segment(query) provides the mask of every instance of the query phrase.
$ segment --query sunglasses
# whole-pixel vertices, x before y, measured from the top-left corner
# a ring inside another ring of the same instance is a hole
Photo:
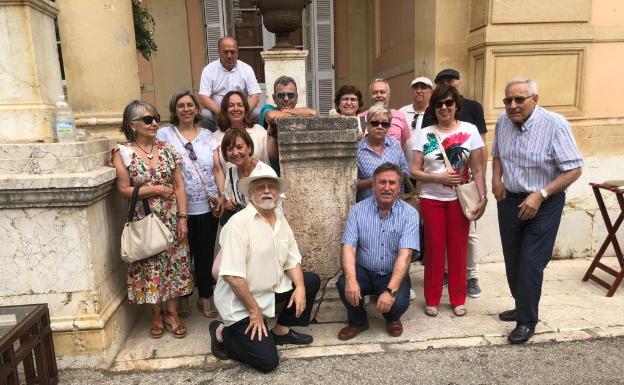
[[[147,115],[149,116],[144,116],[140,118],[132,120],[135,121],[141,121],[147,125],[151,125],[154,121],[157,123],[161,122],[160,121],[160,116],[158,115],[154,116],[151,116]]]
[[[371,121],[368,123],[372,126],[370,127],[377,127],[381,126],[382,128],[386,129],[390,128],[391,124],[390,122],[383,122],[375,120]]]
[[[290,99],[294,99],[297,97],[297,93],[278,93],[277,92],[276,97],[280,99],[284,99],[287,97]]]
[[[439,109],[446,105],[447,108],[451,108],[454,104],[455,106],[455,101],[452,99],[447,99],[447,100],[435,102],[435,109]]]
[[[416,127],[417,121],[419,117],[420,113],[415,113],[415,115],[412,121],[411,125],[412,129],[415,129]]]
[[[524,96],[507,97],[503,99],[502,100],[505,106],[511,105],[512,101],[519,105],[523,104],[526,100],[533,97],[535,95],[529,95],[531,96],[523,97]]]
[[[184,147],[189,153],[189,158],[194,161],[197,160],[197,156],[194,150],[193,146],[191,142],[187,142],[184,146]]]

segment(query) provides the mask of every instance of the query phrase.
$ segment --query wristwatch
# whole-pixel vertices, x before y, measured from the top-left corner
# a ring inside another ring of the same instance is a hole
[[[188,214],[184,213],[179,213],[178,212],[177,217],[181,219],[184,218],[188,218]]]
[[[548,195],[549,196],[545,189],[541,188],[543,189],[540,189],[539,191],[541,195],[544,200],[548,199]]]
[[[387,292],[393,297],[396,297],[398,294],[398,290],[390,289],[392,288],[388,287],[384,290]]]

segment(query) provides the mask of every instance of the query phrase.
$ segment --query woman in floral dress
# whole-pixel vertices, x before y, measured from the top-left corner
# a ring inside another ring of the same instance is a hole
[[[122,130],[129,143],[117,145],[109,154],[109,163],[115,167],[117,174],[117,188],[122,196],[130,199],[135,185],[140,185],[138,199],[148,198],[150,208],[174,234],[175,242],[170,248],[156,255],[128,265],[127,289],[129,302],[135,304],[144,304],[148,303],[153,305],[153,318],[149,334],[154,338],[161,338],[166,328],[175,338],[183,338],[186,334],[186,329],[179,319],[177,312],[177,298],[190,293],[193,288],[193,284],[188,253],[187,234],[187,202],[181,173],[178,165],[183,161],[171,146],[156,139],[156,135],[160,118],[154,106],[146,102],[134,100],[124,109]],[[134,219],[144,217],[143,206],[139,202],[136,206]]]

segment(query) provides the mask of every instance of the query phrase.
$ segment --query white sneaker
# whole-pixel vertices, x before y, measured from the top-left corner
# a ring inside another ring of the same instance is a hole
[[[409,299],[411,301],[415,300],[416,296],[416,295],[413,289],[410,288],[410,292]]]

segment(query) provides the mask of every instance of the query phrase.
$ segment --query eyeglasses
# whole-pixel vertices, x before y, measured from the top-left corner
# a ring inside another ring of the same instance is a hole
[[[505,106],[511,105],[512,101],[516,103],[517,105],[521,105],[528,99],[533,97],[535,95],[530,95],[526,97],[522,96],[507,97],[501,100],[503,101],[503,102]]]
[[[370,127],[376,127],[380,126],[385,129],[386,129],[390,128],[391,124],[390,122],[383,122],[375,120],[371,121],[368,123],[372,126]]]
[[[160,121],[160,115],[150,116],[149,114],[148,116],[144,116],[140,118],[132,120],[135,121],[141,121],[145,124],[147,125],[151,125],[154,121],[157,123],[161,122]]]
[[[412,129],[416,129],[417,120],[418,120],[420,113],[415,113],[415,115],[412,121],[411,125]]]
[[[358,98],[354,97],[344,97],[340,99],[340,102],[345,102],[358,103]]]
[[[278,184],[274,183],[270,183],[266,184],[258,184],[254,186],[254,190],[258,192],[262,192],[266,190],[267,189],[270,191],[277,191],[280,189],[279,188]]]
[[[194,161],[197,160],[197,156],[194,150],[193,146],[191,142],[187,142],[184,146],[184,147],[189,153],[189,158]]]
[[[456,102],[452,99],[447,99],[447,100],[435,102],[435,109],[439,109],[446,105],[447,108],[451,108],[455,103]]]
[[[277,92],[276,97],[280,99],[285,99],[287,96],[288,98],[289,99],[293,99],[297,97],[297,93],[278,93]]]
[[[195,104],[193,103],[189,103],[183,104],[185,103],[180,103],[176,105],[177,110],[178,109],[190,109],[195,108]]]

